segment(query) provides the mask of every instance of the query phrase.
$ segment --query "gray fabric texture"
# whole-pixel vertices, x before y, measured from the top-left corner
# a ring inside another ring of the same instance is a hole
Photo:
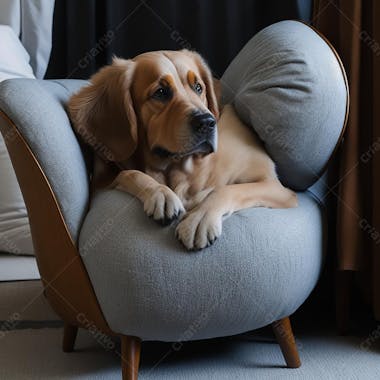
[[[233,102],[239,115],[247,124],[252,126],[264,142],[269,153],[276,163],[280,178],[286,185],[297,190],[305,190],[317,180],[328,161],[339,139],[344,123],[348,98],[345,78],[340,64],[331,48],[315,31],[305,24],[295,21],[283,21],[265,28],[251,39],[228,67],[221,80],[223,97],[223,102]]]
[[[327,199],[329,194],[331,194],[331,191],[329,191],[330,187],[328,184],[328,172],[325,172],[308,190],[308,192],[312,194],[317,198],[319,202],[325,206],[327,206]]]
[[[64,108],[65,103],[70,95],[86,83],[85,81],[72,80],[50,81],[39,81],[31,79],[11,79],[0,83],[0,108],[15,124],[27,142],[37,158],[49,181],[60,205],[64,217],[74,241],[76,241],[83,218],[87,210],[89,191],[88,175],[82,152],[77,139],[71,127],[70,122]],[[40,206],[43,207],[43,199]]]
[[[106,319],[113,331],[124,334],[138,336],[145,340],[183,341],[230,335],[258,328],[293,313],[306,299],[317,282],[323,262],[323,247],[322,212],[317,201],[309,193],[299,193],[299,207],[292,209],[250,208],[234,214],[224,222],[222,236],[210,247],[199,252],[188,253],[174,237],[174,226],[163,227],[147,217],[140,202],[128,194],[114,190],[100,193],[94,199],[83,225],[79,240],[80,252]]]

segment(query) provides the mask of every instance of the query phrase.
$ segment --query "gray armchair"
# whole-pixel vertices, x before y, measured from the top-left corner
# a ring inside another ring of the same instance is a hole
[[[90,171],[84,148],[73,132],[65,107],[68,98],[87,82],[74,80],[39,81],[24,79],[7,80],[0,85],[0,128],[5,140],[27,205],[36,255],[47,299],[65,322],[63,350],[69,351],[73,349],[77,327],[96,328],[104,333],[121,337],[123,375],[125,379],[137,379],[141,340],[156,340],[178,342],[237,334],[272,324],[289,368],[300,366],[295,342],[288,317],[304,302],[317,283],[323,265],[325,233],[324,205],[311,187],[323,172],[342,134],[348,110],[348,94],[346,77],[339,59],[328,43],[308,26],[298,22],[286,21],[268,27],[255,36],[231,64],[222,79],[224,100],[233,103],[240,116],[257,131],[277,164],[280,177],[289,186],[298,191],[299,207],[292,209],[249,209],[236,213],[225,222],[222,237],[212,246],[197,253],[188,253],[174,237],[174,226],[162,227],[146,217],[139,202],[127,194],[114,190],[101,191],[89,200]]]

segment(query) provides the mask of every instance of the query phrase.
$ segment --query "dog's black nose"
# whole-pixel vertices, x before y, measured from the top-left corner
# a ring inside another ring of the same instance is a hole
[[[216,125],[216,121],[213,115],[209,113],[205,113],[203,114],[197,114],[192,116],[190,123],[194,130],[198,132],[205,133],[212,131],[215,127]]]

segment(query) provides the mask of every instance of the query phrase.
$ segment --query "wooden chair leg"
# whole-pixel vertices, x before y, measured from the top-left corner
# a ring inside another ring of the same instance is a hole
[[[140,358],[141,346],[141,341],[139,338],[131,336],[121,336],[121,354],[122,376],[122,380],[138,380],[138,374]]]
[[[73,351],[76,338],[78,330],[78,327],[74,326],[71,325],[65,322],[64,325],[64,331],[62,348],[64,352],[71,352]]]
[[[297,368],[301,366],[301,362],[299,356],[295,340],[292,330],[290,320],[288,317],[279,320],[272,323],[272,327],[276,338],[279,344],[287,365],[290,368]]]

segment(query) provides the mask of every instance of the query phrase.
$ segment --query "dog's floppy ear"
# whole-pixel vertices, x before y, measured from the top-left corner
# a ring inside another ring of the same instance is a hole
[[[192,56],[196,63],[203,81],[206,87],[206,93],[209,111],[210,110],[217,120],[219,117],[219,109],[217,96],[216,91],[217,90],[216,86],[219,82],[215,82],[210,69],[206,62],[201,56],[201,55],[193,51],[188,50],[183,48],[183,52]]]
[[[75,129],[85,142],[91,146],[97,154],[107,161],[122,162],[128,159],[133,153],[137,146],[137,121],[130,91],[135,62],[128,60],[114,58],[113,63],[103,68],[90,79],[90,84],[82,89],[68,101],[68,110]]]

